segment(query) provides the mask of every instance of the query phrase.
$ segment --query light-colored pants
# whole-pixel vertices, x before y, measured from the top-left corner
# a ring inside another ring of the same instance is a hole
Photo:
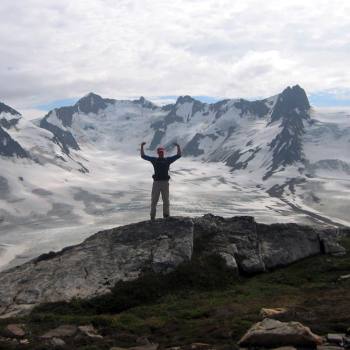
[[[166,217],[170,215],[169,210],[169,181],[154,181],[153,184],[152,188],[151,207],[151,211],[150,213],[151,219],[155,219],[156,213],[156,209],[160,194],[162,195],[163,207],[163,217]]]

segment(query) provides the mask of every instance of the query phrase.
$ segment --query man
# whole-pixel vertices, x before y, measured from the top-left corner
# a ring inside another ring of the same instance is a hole
[[[177,155],[170,157],[164,157],[165,149],[162,147],[157,148],[158,157],[152,157],[145,155],[144,150],[144,146],[146,142],[141,143],[141,158],[151,162],[154,168],[154,175],[152,176],[154,180],[152,188],[151,207],[150,218],[151,216],[151,221],[155,220],[156,214],[156,208],[159,198],[160,194],[162,195],[163,207],[163,217],[165,218],[170,216],[169,203],[169,181],[170,177],[168,173],[170,164],[172,163],[181,157],[181,151],[180,146],[176,143],[173,144],[177,147]]]

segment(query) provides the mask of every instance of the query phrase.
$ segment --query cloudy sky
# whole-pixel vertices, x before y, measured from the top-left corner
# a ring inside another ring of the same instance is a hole
[[[287,86],[298,83],[306,90],[314,105],[325,106],[350,105],[350,2],[346,0],[265,0],[171,0],[0,0],[0,81],[0,100],[30,116],[42,115],[42,111],[58,104],[69,103],[91,91],[112,98],[134,98],[142,95],[157,101],[165,101],[177,95],[207,96],[211,98],[236,97],[256,98],[274,95]]]

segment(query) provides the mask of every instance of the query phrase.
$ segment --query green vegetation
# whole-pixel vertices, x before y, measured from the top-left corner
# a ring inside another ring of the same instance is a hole
[[[117,283],[111,294],[85,301],[77,299],[69,303],[46,304],[36,308],[29,317],[15,321],[27,323],[32,332],[33,336],[41,334],[48,329],[64,323],[84,324],[91,323],[105,336],[105,343],[116,346],[135,346],[137,336],[146,336],[152,341],[168,346],[198,342],[207,342],[224,348],[228,346],[235,347],[235,343],[252,324],[260,319],[259,312],[262,307],[286,307],[290,311],[284,320],[300,321],[319,334],[330,332],[344,332],[350,325],[350,279],[339,280],[339,276],[350,274],[350,237],[342,243],[349,250],[345,256],[335,257],[322,255],[306,259],[288,267],[251,277],[238,277],[227,268],[219,257],[196,258],[192,263],[182,265],[175,271],[167,275],[157,275],[147,272],[136,281]],[[108,348],[104,342],[98,349]],[[0,328],[6,322],[1,319]],[[75,347],[81,349],[85,347]]]

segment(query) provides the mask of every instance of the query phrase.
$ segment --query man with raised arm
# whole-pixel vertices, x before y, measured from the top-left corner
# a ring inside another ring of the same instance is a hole
[[[154,168],[152,192],[151,201],[151,210],[150,215],[151,221],[155,220],[156,214],[156,208],[159,198],[160,194],[162,195],[163,207],[163,217],[166,218],[170,216],[169,191],[169,181],[170,177],[168,173],[170,164],[172,163],[181,157],[181,151],[180,146],[176,143],[173,144],[177,147],[177,154],[171,157],[164,157],[165,149],[162,147],[157,148],[158,157],[152,157],[145,155],[144,150],[144,146],[146,142],[141,143],[141,158],[151,162]]]

